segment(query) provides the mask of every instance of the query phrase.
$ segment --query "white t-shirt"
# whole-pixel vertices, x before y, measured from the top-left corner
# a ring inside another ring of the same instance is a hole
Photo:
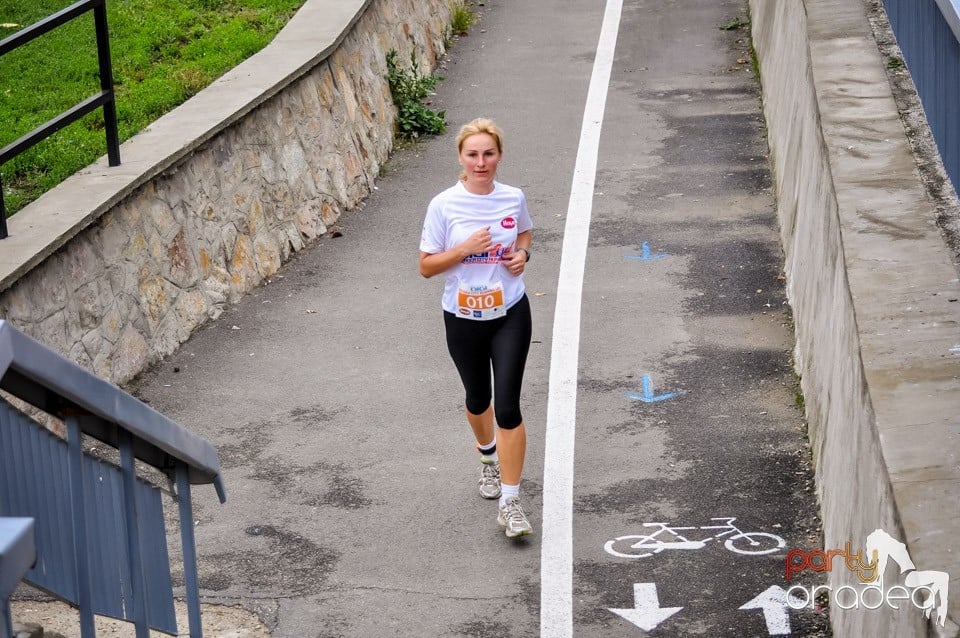
[[[509,308],[522,298],[525,288],[522,276],[514,276],[501,263],[514,249],[518,234],[533,229],[523,190],[494,181],[494,191],[485,195],[471,194],[459,180],[455,185],[436,195],[428,206],[421,237],[420,251],[431,254],[442,253],[465,241],[476,231],[489,226],[493,247],[489,253],[471,255],[445,272],[445,286],[441,304],[444,310],[456,314],[458,306],[458,292],[461,284],[475,285],[502,284],[505,309]]]

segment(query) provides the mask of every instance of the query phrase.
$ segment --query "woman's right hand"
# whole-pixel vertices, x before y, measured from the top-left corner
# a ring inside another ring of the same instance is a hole
[[[490,251],[493,247],[489,226],[473,233],[463,242],[442,253],[433,254],[420,252],[420,271],[421,275],[428,278],[446,271],[455,266],[471,255],[486,253]]]
[[[477,254],[485,253],[492,249],[493,245],[489,226],[472,233],[466,241],[461,244],[461,249],[465,252],[466,256]]]

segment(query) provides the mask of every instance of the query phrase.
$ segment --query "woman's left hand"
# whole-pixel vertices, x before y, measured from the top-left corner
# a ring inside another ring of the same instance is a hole
[[[525,269],[527,254],[524,250],[516,249],[511,252],[502,262],[503,266],[514,276],[518,276],[522,275]]]

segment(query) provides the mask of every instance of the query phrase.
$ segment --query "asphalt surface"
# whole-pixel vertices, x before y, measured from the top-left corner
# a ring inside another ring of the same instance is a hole
[[[208,602],[239,604],[258,613],[277,636],[532,636],[541,634],[541,583],[556,576],[541,561],[543,470],[552,338],[562,243],[583,114],[604,8],[601,2],[487,0],[478,9],[482,20],[452,47],[433,106],[446,111],[450,132],[396,152],[363,209],[343,215],[339,237],[326,236],[135,383],[137,396],[214,443],[220,454],[229,501],[220,506],[210,489],[195,492],[201,595]],[[646,628],[655,636],[827,635],[826,616],[815,611],[739,609],[771,586],[786,587],[783,561],[788,550],[818,548],[821,541],[799,400],[791,363],[792,343],[757,80],[751,70],[747,29],[720,27],[749,17],[740,2],[648,2],[625,0],[602,126],[583,288],[573,477],[572,636],[640,636],[646,631],[613,609],[629,609],[655,589],[660,607],[683,608]],[[459,124],[481,115],[495,118],[507,135],[499,180],[524,188],[536,228],[526,279],[535,325],[523,400],[529,447],[521,492],[536,533],[521,542],[507,540],[496,522],[496,506],[477,495],[478,460],[462,411],[462,391],[444,345],[439,279],[424,280],[416,273],[420,228],[429,198],[457,179],[455,136]],[[655,522],[683,528],[686,545],[664,531],[659,552],[636,558],[623,537],[651,534]],[[728,550],[719,518],[734,518],[738,530],[777,536],[740,538],[772,545]]]

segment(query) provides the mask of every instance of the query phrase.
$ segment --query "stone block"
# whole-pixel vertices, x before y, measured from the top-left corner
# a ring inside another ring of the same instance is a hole
[[[254,250],[256,266],[261,277],[269,277],[278,271],[281,264],[281,260],[280,256],[282,251],[281,244],[277,237],[274,233],[261,233],[254,239]]]
[[[178,323],[176,312],[171,312],[163,318],[152,334],[148,346],[148,363],[167,356],[174,353],[182,342],[188,338],[190,332],[187,327]]]
[[[78,342],[73,345],[68,353],[67,358],[75,363],[88,370],[93,371],[93,360],[90,356],[83,343]]]
[[[148,252],[148,243],[146,237],[139,228],[130,228],[130,239],[123,251],[122,258],[126,261],[134,263],[140,263]]]
[[[190,195],[197,190],[194,180],[190,179],[191,171],[185,170],[172,173],[157,181],[156,195],[159,202],[163,202],[164,206],[157,206],[158,211],[165,208],[177,222],[182,222],[183,214],[176,214],[185,204],[189,205]],[[209,154],[203,154],[195,160],[200,167],[204,171],[203,158]]]
[[[216,309],[220,309],[227,303],[230,293],[230,286],[229,282],[230,276],[227,270],[221,267],[216,267],[210,275],[201,284],[201,290],[208,302],[208,306]]]
[[[282,156],[281,163],[287,183],[292,187],[294,187],[303,180],[307,172],[308,168],[304,151],[302,146],[299,140],[293,140],[285,143],[282,147]]]
[[[34,325],[34,329],[31,334],[35,339],[64,356],[67,356],[72,345],[72,340],[67,337],[67,313],[66,309],[61,309]]]
[[[203,323],[207,317],[208,305],[205,296],[198,290],[185,291],[179,295],[174,306],[178,322],[185,329],[185,333],[188,337],[191,331]]]
[[[111,376],[117,383],[125,383],[138,374],[146,365],[149,360],[149,349],[146,341],[143,336],[129,324],[124,330],[118,342],[113,358]]]
[[[122,316],[118,309],[116,303],[103,314],[100,326],[99,334],[111,344],[116,344],[122,334],[123,322]]]
[[[161,276],[157,274],[148,274],[139,281],[140,305],[143,314],[147,320],[151,331],[161,322],[171,307],[172,299],[176,296],[176,292],[170,284]]]
[[[287,245],[294,251],[298,251],[304,248],[305,244],[297,225],[294,221],[287,221],[282,226],[282,231],[286,236]],[[286,251],[283,256],[284,260],[288,259],[289,255]]]
[[[230,275],[230,301],[232,302],[238,299],[246,292],[259,283],[261,279],[257,267],[254,254],[253,242],[249,236],[244,234],[238,234],[233,247],[232,256],[229,261],[228,268]]]
[[[69,293],[64,276],[66,270],[64,266],[62,257],[58,255],[39,266],[28,274],[25,282],[27,287],[31,292],[36,308],[34,314],[39,317],[43,317],[66,305]]]
[[[28,284],[29,278],[15,284],[0,297],[0,317],[10,321],[18,326],[24,326],[38,319],[36,315],[37,305],[32,298],[36,294]]]
[[[321,214],[318,206],[316,202],[307,202],[300,206],[297,210],[294,217],[294,223],[299,235],[308,241],[313,240],[327,232],[327,228],[321,218]]]
[[[72,302],[76,311],[80,328],[86,330],[93,328],[99,325],[103,314],[103,308],[101,304],[100,284],[96,281],[92,281],[79,287],[72,296]]]
[[[107,265],[111,264],[122,258],[125,249],[131,239],[130,229],[116,215],[111,212],[101,218],[97,233],[97,240],[103,261]]]
[[[167,246],[167,254],[163,264],[165,277],[181,288],[189,288],[195,285],[198,279],[197,266],[193,256],[193,252],[190,247],[195,242],[188,240],[185,227],[181,226],[180,231],[173,238]]]
[[[145,198],[145,206],[146,216],[151,226],[161,238],[173,237],[179,229],[179,224],[169,203],[160,197],[160,193],[156,193],[155,195],[149,198]]]
[[[238,235],[239,234],[237,228],[232,224],[227,223],[221,230],[221,239],[225,257],[227,262],[230,262],[233,258]]]
[[[340,217],[340,208],[328,201],[323,201],[321,208],[321,220],[325,225],[330,226],[334,224]]]

